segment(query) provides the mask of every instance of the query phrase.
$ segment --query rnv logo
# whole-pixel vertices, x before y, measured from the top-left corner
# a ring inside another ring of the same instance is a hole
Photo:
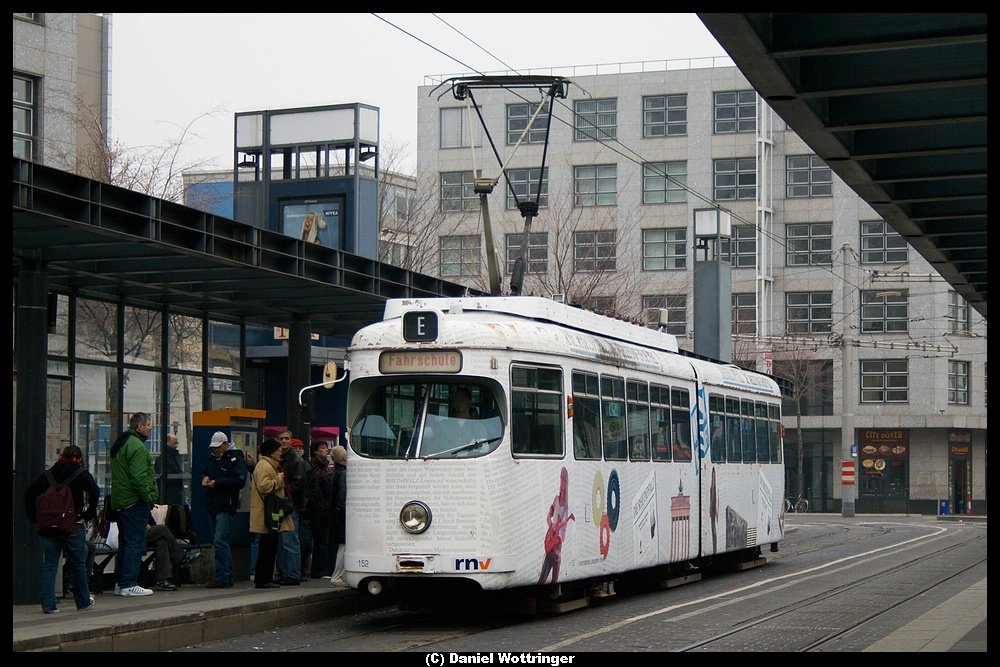
[[[465,558],[467,559],[457,558],[455,561],[455,570],[475,571],[484,570],[488,570],[492,561],[491,556],[484,561],[473,558]]]

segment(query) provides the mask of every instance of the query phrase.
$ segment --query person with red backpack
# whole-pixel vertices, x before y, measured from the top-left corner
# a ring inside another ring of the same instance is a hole
[[[81,448],[71,444],[64,449],[58,461],[27,488],[24,497],[26,514],[29,520],[37,524],[42,551],[39,587],[42,611],[47,614],[58,613],[55,583],[60,559],[64,550],[67,554],[76,606],[79,610],[87,609],[96,602],[90,593],[87,568],[87,551],[86,522],[94,518],[97,512],[100,490],[92,475],[85,469]]]

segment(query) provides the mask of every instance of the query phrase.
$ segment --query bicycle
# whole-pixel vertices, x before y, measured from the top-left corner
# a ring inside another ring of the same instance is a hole
[[[799,494],[796,498],[786,498],[784,502],[784,508],[786,513],[790,512],[799,513],[808,513],[809,511],[810,504],[807,498],[803,494]]]

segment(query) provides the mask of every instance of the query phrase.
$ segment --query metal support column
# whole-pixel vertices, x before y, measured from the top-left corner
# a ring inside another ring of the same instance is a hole
[[[48,273],[44,263],[24,261],[18,273],[15,330],[15,358],[17,362],[15,389],[16,397],[16,414],[14,440],[13,528],[12,571],[13,603],[24,604],[39,601],[38,584],[41,566],[41,549],[34,525],[28,521],[23,510],[23,499],[26,489],[46,468],[45,432],[47,397],[47,307]]]
[[[304,432],[302,415],[299,405],[299,392],[301,388],[310,384],[311,342],[311,324],[308,317],[299,317],[290,324],[289,333],[287,404],[287,424],[294,436],[302,440],[306,447],[305,452],[309,452],[309,434]]]

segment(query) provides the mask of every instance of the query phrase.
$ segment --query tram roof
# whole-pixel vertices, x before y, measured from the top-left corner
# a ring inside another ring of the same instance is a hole
[[[452,313],[469,311],[489,312],[565,326],[574,329],[669,352],[679,352],[675,336],[621,320],[615,319],[550,299],[528,296],[496,297],[479,296],[462,298],[395,299],[386,302],[384,319],[393,319],[401,317],[403,312],[415,310],[432,310]]]

